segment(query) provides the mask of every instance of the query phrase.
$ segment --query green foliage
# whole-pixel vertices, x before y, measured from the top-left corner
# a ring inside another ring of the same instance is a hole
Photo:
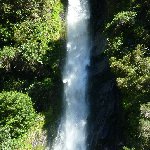
[[[135,148],[131,148],[131,149],[124,146],[123,149],[124,150],[135,150]]]
[[[4,47],[2,46],[5,45],[11,41],[12,39],[11,38],[12,34],[12,30],[10,29],[11,27],[12,26],[8,27],[6,26],[8,25],[4,26],[1,24],[0,25],[0,45],[1,43],[0,47]]]
[[[60,38],[62,30],[62,22],[60,16],[60,14],[62,10],[62,6],[61,6],[59,1],[54,2],[49,6],[48,4],[45,6],[49,7],[44,9],[46,9],[45,11],[51,10],[51,13],[48,12],[41,17],[37,16],[37,18],[33,20],[27,20],[23,22],[20,24],[15,25],[14,30],[14,36],[15,40],[17,43],[16,45],[19,53],[21,53],[26,62],[28,62],[30,66],[34,66],[37,63],[43,64],[45,60],[45,55],[46,55],[48,51],[55,50],[54,46],[50,44],[56,41]]]
[[[116,59],[115,57],[111,57],[110,59],[112,71],[116,74],[117,80],[118,85],[122,90],[127,91],[128,94],[132,94],[132,93],[136,94],[139,92],[145,94],[150,92],[149,88],[148,87],[150,80],[150,65],[149,67],[150,61],[150,57],[144,57],[145,51],[143,46],[139,45],[138,45],[134,51],[130,52],[121,59]]]
[[[113,15],[115,11],[115,16],[109,16],[110,21],[106,23],[105,30],[105,34],[107,38],[106,48],[105,52],[109,58],[110,65],[111,69],[114,74],[116,78],[117,84],[122,93],[122,103],[124,110],[124,119],[125,117],[124,126],[125,131],[124,133],[126,141],[126,145],[128,146],[123,149],[128,149],[127,147],[131,147],[135,147],[135,149],[140,150],[146,150],[150,148],[149,141],[148,136],[149,136],[148,132],[149,128],[148,129],[149,122],[148,118],[142,118],[142,112],[141,108],[150,100],[150,64],[150,42],[149,44],[150,38],[150,25],[149,27],[150,21],[149,22],[150,14],[150,0],[140,0],[142,1],[135,0],[131,1],[126,1],[119,2],[117,0],[117,7],[114,6],[116,5],[110,6],[118,9],[111,10]],[[124,2],[127,4],[124,6]]]
[[[27,68],[34,71],[38,68],[37,66],[45,64],[47,66],[47,60],[49,56],[49,51],[57,51],[58,46],[54,43],[60,39],[64,30],[61,15],[63,12],[63,8],[61,2],[58,0],[54,1],[42,0],[32,0],[30,1],[22,1],[4,2],[2,7],[3,11],[1,10],[2,19],[6,20],[8,22],[2,21],[0,25],[1,40],[0,42],[2,43],[1,48],[0,61],[1,59],[1,67],[11,70],[10,64],[14,64],[17,66],[13,66],[16,68],[21,59],[24,64],[24,66],[29,66],[24,68],[25,72]],[[10,6],[10,15],[7,9],[4,8]],[[11,52],[13,54],[8,54]],[[54,64],[49,64],[52,65]]]
[[[0,68],[6,68],[6,70],[9,70],[10,68],[10,64],[13,59],[15,56],[15,49],[12,47],[4,46],[2,50],[0,50],[0,60],[1,60],[0,64]]]
[[[35,118],[35,112],[33,108],[31,100],[28,96],[28,95],[16,92],[3,92],[1,93],[0,94],[0,117],[1,115],[0,122],[0,131],[1,129],[0,139],[1,143],[5,143],[7,139],[10,140],[18,137],[24,133],[28,131],[28,130],[31,126],[32,125]]]
[[[17,150],[15,149],[20,150],[24,150],[22,149],[27,150],[31,150],[32,148],[33,147],[29,144],[27,142],[25,146],[24,139],[25,141],[24,136],[22,139],[21,137],[17,139],[16,138],[12,139],[8,139],[3,142],[1,146],[0,145],[1,150]]]
[[[43,115],[39,114],[38,114],[35,119],[34,125],[29,128],[28,132],[26,132],[26,133],[22,135],[17,138],[10,139],[6,139],[3,143],[1,143],[2,145],[0,146],[1,150],[17,150],[15,149],[20,150],[44,150],[46,145],[46,132],[47,131],[43,130],[44,120],[45,119]]]
[[[0,73],[0,79],[1,85],[0,90],[5,92],[0,93],[0,103],[2,118],[0,123],[1,129],[0,140],[2,140],[2,149],[21,149],[45,149],[40,144],[33,148],[33,143],[27,144],[24,143],[25,139],[24,137],[28,129],[32,125],[35,115],[33,107],[34,105],[38,112],[52,110],[50,116],[52,119],[51,123],[57,120],[60,104],[57,105],[59,97],[60,75],[59,67],[61,55],[63,54],[62,47],[65,29],[64,27],[63,6],[60,0],[0,0]],[[24,94],[16,92],[21,92],[28,93],[31,98]]]
[[[140,123],[140,128],[141,144],[143,149],[149,149],[150,137],[150,102],[149,102],[145,104],[142,104],[140,108],[141,112]]]
[[[141,24],[142,19],[141,17],[139,21],[139,11],[141,11],[142,10],[135,11],[137,9],[134,9],[134,11],[127,11],[120,12],[116,15],[114,16],[113,20],[109,23],[107,23],[105,32],[107,37],[107,41],[106,52],[110,59],[110,65],[112,70],[116,76],[118,85],[125,95],[129,95],[131,94],[136,96],[139,92],[144,95],[149,94],[150,76],[150,69],[149,62],[150,64],[149,50],[150,46],[149,45],[149,39],[150,35],[145,21],[145,25]]]
[[[121,37],[114,37],[114,39],[109,39],[108,37],[107,41],[107,45],[109,50],[106,51],[107,55],[111,55],[109,56],[114,55],[117,53],[117,55],[121,55],[123,53],[122,50],[123,41],[123,37],[119,36]]]
[[[132,11],[122,11],[124,12],[120,12],[116,15],[114,17],[112,21],[112,22],[107,24],[106,29],[109,29],[114,27],[115,31],[116,30],[119,28],[121,27],[119,26],[124,26],[128,24],[128,25],[132,26],[131,25],[135,23],[135,20],[137,13]]]
[[[109,57],[114,56],[118,58],[121,58],[128,53],[131,49],[131,48],[133,49],[138,45],[136,44],[141,44],[134,41],[137,37],[135,37],[135,31],[132,30],[135,28],[136,28],[136,23],[137,13],[133,11],[124,11],[119,13],[113,17],[115,18],[109,23],[108,22],[105,28],[105,32],[107,35],[108,36],[107,41],[107,48],[106,52]]]
[[[10,1],[6,0],[0,0],[1,5],[0,10],[0,15],[1,19],[0,22],[6,23],[7,22],[15,23],[21,21],[25,19],[31,15],[31,12],[34,12],[35,9],[37,9],[43,5],[43,4],[42,0],[25,0],[27,1],[21,0],[14,0]]]

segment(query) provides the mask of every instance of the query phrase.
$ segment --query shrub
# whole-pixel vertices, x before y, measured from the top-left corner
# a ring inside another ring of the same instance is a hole
[[[0,140],[1,142],[5,142],[6,139],[11,139],[19,137],[21,135],[27,131],[31,126],[35,118],[35,112],[32,105],[31,98],[27,95],[22,93],[16,92],[12,92],[12,91],[10,92],[4,92],[0,93],[0,130],[1,134],[0,135]]]

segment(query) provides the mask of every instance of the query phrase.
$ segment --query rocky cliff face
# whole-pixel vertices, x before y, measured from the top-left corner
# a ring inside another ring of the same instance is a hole
[[[89,69],[89,96],[90,114],[88,120],[89,121],[88,126],[88,150],[118,150],[120,146],[121,140],[121,134],[120,136],[121,131],[120,112],[121,114],[120,103],[120,98],[118,89],[116,87],[115,80],[113,76],[110,71],[108,60],[106,56],[104,55],[105,45],[105,38],[102,34],[102,28],[104,24],[104,22],[107,17],[107,12],[108,9],[106,0],[90,0],[91,16],[91,22],[90,26],[92,37],[91,61],[91,63]]]

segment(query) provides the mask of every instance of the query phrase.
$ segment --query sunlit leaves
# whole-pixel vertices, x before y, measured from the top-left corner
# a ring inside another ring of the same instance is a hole
[[[124,147],[124,149],[137,149],[149,149],[149,123],[150,125],[149,118],[149,104],[147,103],[150,99],[150,0],[134,0],[130,1],[122,1],[118,2],[118,8],[115,2],[113,13],[109,15],[111,16],[111,21],[108,22],[105,27],[105,34],[107,38],[106,49],[106,53],[109,58],[110,65],[111,69],[115,76],[117,84],[121,92],[122,96],[122,104],[124,112],[125,121],[125,132],[124,132],[126,139],[127,143],[127,147]],[[114,11],[117,13],[113,16]]]
[[[117,82],[119,87],[129,92],[142,92],[140,93],[150,92],[149,88],[150,84],[150,57],[145,57],[144,54],[145,54],[144,49],[145,48],[140,45],[138,45],[134,51],[130,52],[121,59],[116,59],[115,57],[111,57],[110,61],[111,63],[111,67],[114,73],[116,74],[117,78]]]
[[[0,68],[4,68],[3,67],[7,69],[8,70],[10,66],[10,64],[14,57],[15,57],[16,51],[13,47],[5,46],[4,45],[3,49],[0,50]]]
[[[106,51],[107,55],[111,56],[114,55],[118,54],[118,55],[124,52],[122,50],[123,41],[123,37],[119,36],[121,37],[114,37],[113,39],[109,38],[107,38],[107,47],[108,49]]]
[[[28,95],[16,92],[4,92],[0,93],[0,115],[1,117],[0,122],[0,126],[2,126],[2,130],[1,133],[9,132],[11,138],[15,138],[22,134],[22,133],[26,132],[33,122],[35,117],[35,112],[32,105],[31,99]],[[2,136],[0,136],[0,140],[2,141],[5,140]]]
[[[45,60],[46,60],[48,56],[46,55],[51,51],[57,51],[56,48],[55,44],[51,44],[49,43],[54,43],[58,41],[61,37],[62,36],[62,32],[64,31],[62,23],[61,13],[63,13],[63,7],[60,1],[60,0],[51,1],[47,0],[30,0],[26,1],[15,1],[9,2],[7,1],[3,2],[2,10],[4,5],[7,8],[9,6],[11,10],[11,14],[8,14],[12,17],[10,19],[8,16],[6,8],[5,10],[6,11],[1,11],[1,15],[4,16],[7,21],[7,27],[5,21],[2,23],[5,25],[0,25],[0,34],[1,32],[0,39],[2,44],[0,45],[2,46],[1,51],[6,51],[5,49],[3,50],[3,46],[8,45],[7,48],[8,50],[10,46],[10,50],[15,49],[15,53],[16,54],[12,56],[17,58],[22,57],[19,59],[23,60],[26,65],[30,66],[31,70],[36,70],[37,63],[38,64],[43,64]],[[7,66],[3,64],[4,60],[1,60],[1,67],[2,65],[5,69],[6,67]],[[10,64],[13,59],[11,56],[11,62],[9,58],[6,62]],[[15,19],[14,23],[11,19]],[[5,53],[1,53],[1,59],[3,54]],[[13,45],[11,41],[11,40],[13,40]],[[26,8],[31,8],[27,10],[26,9]],[[17,16],[18,18],[15,17]],[[11,22],[11,27],[10,25]]]
[[[135,18],[137,14],[135,13],[137,12],[129,11],[122,11],[124,12],[120,12],[114,16],[114,18],[111,23],[108,23],[106,27],[106,29],[108,29],[112,27],[112,26],[117,29],[118,28],[120,27],[118,26],[123,26],[127,24],[131,25],[135,23]]]
[[[106,28],[106,32],[108,37],[107,40],[106,53],[109,57],[110,59],[110,63],[112,71],[114,72],[117,78],[117,82],[120,89],[121,89],[127,94],[132,93],[136,93],[140,92],[144,94],[150,92],[149,90],[150,84],[150,67],[149,46],[149,41],[150,37],[148,29],[143,26],[137,18],[139,18],[138,13],[139,12],[131,11],[124,11],[117,14],[116,14],[111,22],[107,24]]]

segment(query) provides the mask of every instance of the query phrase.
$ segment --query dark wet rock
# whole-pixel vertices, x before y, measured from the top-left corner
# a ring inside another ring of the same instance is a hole
[[[91,27],[90,25],[92,36],[92,40],[91,59],[91,63],[89,67],[89,98],[90,114],[88,120],[88,150],[119,150],[120,145],[121,141],[121,110],[119,90],[117,89],[115,79],[110,70],[108,59],[104,54],[105,46],[105,41],[106,41],[104,36],[102,36],[102,28],[104,21],[107,16],[106,11],[107,13],[107,8],[106,1],[104,0],[90,0],[91,12]]]

